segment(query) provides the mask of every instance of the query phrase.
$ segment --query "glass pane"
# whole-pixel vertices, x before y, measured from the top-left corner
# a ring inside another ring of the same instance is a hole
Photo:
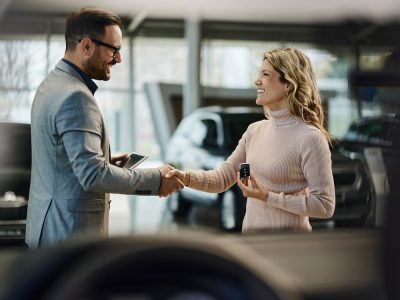
[[[144,153],[150,156],[148,160],[160,160],[161,153],[160,152],[160,148],[157,140],[153,121],[147,98],[145,94],[141,92],[135,92],[135,114],[134,119],[136,131],[135,135],[136,139],[135,148],[140,153]]]
[[[139,90],[143,89],[143,84],[147,82],[182,83],[186,82],[187,66],[187,48],[185,40],[181,39],[151,38],[136,38],[134,44],[134,51],[135,57],[134,61],[135,79],[135,87]]]
[[[48,66],[49,68],[48,72],[49,72],[54,69],[55,66],[60,60],[64,55],[65,49],[65,45],[64,36],[60,35],[55,35],[51,37],[49,47],[49,62]]]
[[[255,79],[258,73],[259,67],[264,53],[266,49],[278,47],[278,43],[271,43],[236,41],[212,40],[204,40],[201,51],[202,55],[201,60],[201,81],[204,86],[208,86],[232,88],[245,88],[252,87]]]
[[[46,41],[28,40],[23,41],[15,40],[0,40],[0,50],[2,54],[0,58],[0,83],[2,88],[22,89],[25,88],[36,88],[45,76],[46,48]]]
[[[19,90],[0,90],[0,120],[14,121],[17,122],[30,123],[30,114],[31,106],[34,96],[34,91]]]
[[[14,121],[29,122],[30,108],[33,98],[34,92],[45,76],[46,48],[46,42],[38,40],[0,40],[0,51],[2,54],[0,58],[0,92],[1,96],[0,103],[0,118]]]
[[[186,81],[187,67],[187,47],[184,39],[156,38],[147,38],[139,37],[134,40],[133,46],[134,60],[133,64],[135,87],[134,97],[135,101],[135,122],[137,130],[136,137],[136,151],[150,155],[150,160],[155,160],[160,159],[160,149],[158,141],[156,138],[155,130],[153,121],[147,98],[144,91],[144,84],[150,82],[176,83],[182,84]]]
[[[201,120],[197,120],[195,123],[194,121],[191,127],[192,129],[192,134],[190,135],[190,139],[193,144],[200,146],[202,143],[205,137],[207,131],[207,127],[206,126]]]
[[[130,143],[134,136],[133,132],[126,132],[129,128],[126,123],[131,116],[129,115],[128,102],[129,96],[128,92],[123,92],[101,89],[96,92],[96,98],[101,109],[106,126],[112,152],[127,152],[130,148]]]

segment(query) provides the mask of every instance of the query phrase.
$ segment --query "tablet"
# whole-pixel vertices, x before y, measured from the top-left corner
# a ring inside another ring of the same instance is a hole
[[[139,154],[137,153],[131,153],[127,161],[123,166],[125,168],[133,169],[141,163],[148,158],[148,156]]]

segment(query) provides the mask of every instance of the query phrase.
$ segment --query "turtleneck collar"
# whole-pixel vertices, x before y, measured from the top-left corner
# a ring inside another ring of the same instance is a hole
[[[290,125],[296,123],[300,120],[300,118],[291,114],[287,107],[283,109],[279,110],[268,110],[269,119],[270,119],[273,125],[278,126]]]

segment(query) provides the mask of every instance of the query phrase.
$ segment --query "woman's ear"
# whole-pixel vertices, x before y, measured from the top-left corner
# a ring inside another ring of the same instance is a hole
[[[287,96],[289,96],[290,88],[291,87],[290,83],[287,82],[285,85],[284,90]]]

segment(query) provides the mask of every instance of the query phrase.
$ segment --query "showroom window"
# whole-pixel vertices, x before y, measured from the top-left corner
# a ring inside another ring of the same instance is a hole
[[[30,108],[35,91],[41,80],[45,77],[46,71],[44,62],[46,62],[46,41],[38,39],[22,40],[16,40],[8,39],[0,40],[0,51],[2,54],[0,57],[0,119],[21,122],[30,122]]]
[[[139,37],[134,39],[133,48],[134,60],[133,64],[135,85],[134,88],[135,110],[136,138],[137,136],[136,148],[139,153],[146,153],[153,159],[161,159],[161,154],[156,135],[152,117],[144,87],[146,83],[158,82],[176,84],[182,84],[186,81],[187,73],[187,57],[186,40],[177,38],[161,38]]]

